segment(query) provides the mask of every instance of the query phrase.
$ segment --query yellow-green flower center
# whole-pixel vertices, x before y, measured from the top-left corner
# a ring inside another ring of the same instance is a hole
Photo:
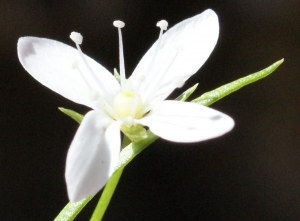
[[[140,118],[142,115],[142,107],[143,109],[142,101],[141,97],[137,94],[131,91],[126,91],[118,94],[114,99],[114,103],[113,103],[115,111],[117,112],[120,118],[120,119],[125,118],[130,116],[134,119]]]

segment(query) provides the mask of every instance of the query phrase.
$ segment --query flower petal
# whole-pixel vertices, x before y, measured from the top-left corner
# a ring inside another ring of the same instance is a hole
[[[92,93],[96,92],[100,93],[99,89],[101,89],[96,82],[80,57],[78,51],[74,48],[54,40],[44,38],[30,37],[21,37],[18,42],[18,53],[19,59],[24,68],[38,81],[45,86],[65,97],[77,103],[86,105],[95,109],[95,105],[91,97]],[[88,63],[97,76],[98,79],[109,93],[105,97],[113,96],[118,92],[120,87],[118,83],[111,74],[102,66],[87,56],[85,56]],[[82,74],[78,71],[77,66]]]
[[[150,130],[155,134],[167,140],[178,142],[194,142],[206,140],[220,136],[230,131],[234,125],[234,121],[228,116],[220,112],[207,107],[192,103],[173,101],[164,101],[155,106],[153,110],[145,117],[137,121],[140,122],[139,123],[149,127]]]
[[[204,12],[191,18],[185,20],[179,23],[166,32],[162,37],[161,45],[157,54],[155,56],[156,47],[158,42],[154,43],[153,45],[144,56],[134,71],[131,78],[132,84],[137,86],[137,85],[142,84],[140,87],[140,93],[143,97],[147,97],[151,93],[155,93],[153,102],[164,100],[178,85],[178,78],[179,80],[179,85],[186,80],[198,70],[208,58],[215,46],[219,35],[219,27],[218,18],[215,12],[209,9]],[[139,75],[144,75],[144,81],[141,82]],[[153,58],[156,60],[152,63]]]
[[[87,113],[82,122],[70,146],[67,157],[65,175],[69,197],[70,201],[75,202],[87,197],[98,192],[106,183],[114,171],[120,151],[120,135],[119,124],[115,123],[102,112],[98,110],[94,110]]]

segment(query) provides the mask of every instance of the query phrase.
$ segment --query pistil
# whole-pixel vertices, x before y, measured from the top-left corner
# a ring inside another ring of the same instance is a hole
[[[134,92],[132,91],[128,91],[126,92],[122,92],[117,95],[114,100],[114,108],[117,113],[118,111],[119,116],[124,119],[125,118],[130,117],[134,119],[141,117],[140,113],[142,109],[142,101],[140,96]],[[134,115],[132,112],[133,106],[134,108]]]

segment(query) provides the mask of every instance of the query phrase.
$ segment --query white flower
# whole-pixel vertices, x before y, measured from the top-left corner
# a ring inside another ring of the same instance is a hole
[[[70,37],[76,44],[78,50],[59,42],[49,39],[33,37],[21,37],[18,42],[18,54],[20,61],[26,70],[39,82],[59,94],[77,103],[85,105],[93,109],[86,114],[75,135],[68,152],[65,174],[69,198],[72,201],[77,201],[96,193],[103,187],[114,171],[120,151],[120,128],[128,128],[138,125],[147,126],[155,134],[167,140],[177,142],[194,142],[210,139],[222,135],[231,130],[234,124],[233,120],[226,115],[213,109],[196,104],[184,102],[165,100],[174,89],[183,85],[185,81],[199,69],[209,56],[217,42],[219,31],[218,18],[214,11],[207,10],[201,14],[183,21],[173,27],[164,34],[162,34],[167,28],[167,22],[163,20],[156,24],[161,28],[159,38],[143,57],[130,77],[126,80],[125,73],[121,29],[125,24],[120,21],[115,21],[114,25],[118,28],[120,47],[120,85],[109,71],[89,57],[83,54],[79,46],[82,42],[82,36],[78,33],[73,32]]]

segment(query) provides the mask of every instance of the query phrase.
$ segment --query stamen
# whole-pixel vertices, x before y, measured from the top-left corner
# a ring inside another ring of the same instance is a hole
[[[72,65],[72,69],[77,69],[77,70],[85,83],[90,90],[91,91],[93,91],[93,88],[92,87],[88,82],[84,76],[79,68],[78,63],[76,60]]]
[[[70,35],[70,37],[75,43],[80,45],[82,43],[83,39],[82,35],[80,33],[76,32],[72,32]]]
[[[107,114],[116,119],[120,117],[119,116],[110,104],[104,99],[101,96],[98,92],[93,89],[93,88],[88,82],[82,73],[78,66],[78,62],[76,61],[72,64],[72,68],[75,69],[77,69],[80,75],[87,86],[90,90],[91,91],[90,98],[90,99],[99,103],[103,108],[106,112]]]
[[[142,83],[145,79],[145,75],[143,74],[139,74],[137,77],[137,79],[138,83]]]
[[[99,95],[96,91],[92,91],[90,95],[91,100],[97,101],[99,97]]]
[[[71,66],[71,69],[74,70],[78,68],[78,61],[74,61]]]
[[[179,53],[180,52],[184,51],[185,47],[183,45],[179,45],[176,49]]]
[[[157,43],[152,59],[149,66],[149,68],[150,70],[156,58],[158,52],[160,48],[162,36],[164,30],[167,30],[168,23],[164,20],[160,20],[162,21],[157,22],[157,27],[160,27],[161,31],[160,29],[159,37],[157,41]]]
[[[125,70],[124,58],[123,47],[122,37],[121,28],[123,28],[125,25],[125,23],[121,21],[118,20],[113,22],[113,25],[118,28],[119,44],[119,56],[120,68],[121,84],[122,92],[125,88],[125,79],[126,81]]]
[[[178,88],[181,88],[184,84],[185,82],[183,77],[181,76],[177,76],[172,79],[172,83]]]
[[[157,27],[159,27],[163,30],[165,31],[166,29],[167,31],[168,23],[166,20],[162,20],[158,22],[157,23]]]
[[[149,63],[148,70],[151,70],[153,66],[153,65],[155,62],[158,52],[161,46],[163,31],[166,30],[167,30],[168,22],[166,20],[162,20],[157,22],[156,26],[160,28],[160,31],[158,39],[156,43],[156,44],[153,55],[150,62]],[[137,81],[140,81],[140,79],[137,79]]]
[[[94,72],[87,62],[83,54],[79,45],[80,44],[82,43],[83,38],[80,33],[74,32],[72,32],[70,36],[70,37],[75,43],[78,50],[79,54],[85,65],[88,69],[90,73],[95,81],[100,87],[100,88],[104,94],[109,94],[107,90],[106,90],[104,86],[99,80]]]
[[[113,25],[118,28],[123,28],[125,25],[125,23],[119,20],[117,20],[113,22]]]

